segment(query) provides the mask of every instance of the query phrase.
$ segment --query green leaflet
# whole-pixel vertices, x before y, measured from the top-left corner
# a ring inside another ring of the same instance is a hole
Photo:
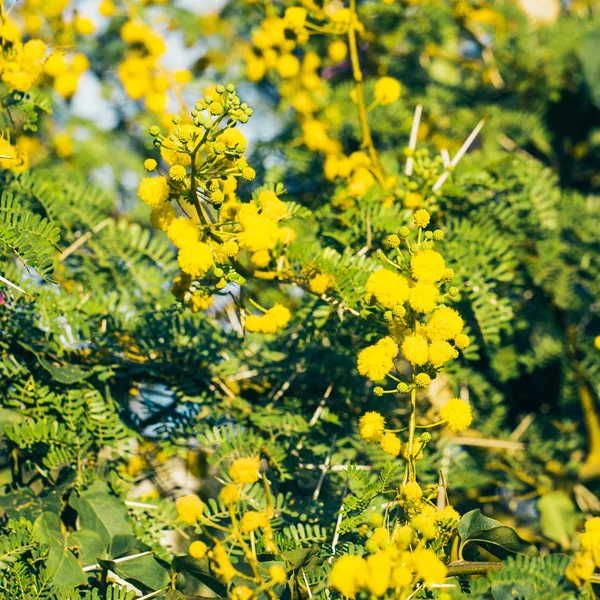
[[[491,518],[482,515],[478,508],[465,514],[461,519],[457,527],[460,538],[459,557],[469,560],[481,560],[481,550],[498,559],[502,559],[512,554],[534,555],[538,553],[535,546],[522,540],[513,529]]]

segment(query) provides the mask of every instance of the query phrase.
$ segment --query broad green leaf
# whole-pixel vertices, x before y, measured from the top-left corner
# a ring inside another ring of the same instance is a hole
[[[528,556],[537,555],[537,548],[521,539],[513,529],[495,520],[481,514],[480,510],[476,509],[465,514],[462,518],[457,527],[460,538],[459,557],[466,560],[485,560],[490,558],[494,560],[502,560],[512,554],[520,554]]]
[[[48,512],[44,512],[36,519],[33,530],[35,539],[40,542],[48,545],[49,551],[46,565],[53,574],[52,581],[54,586],[66,585],[77,586],[87,583],[87,578],[76,558],[67,545],[67,538],[61,533],[61,524],[58,515]]]
[[[124,579],[131,583],[138,588],[143,587],[153,591],[161,589],[167,586],[170,580],[168,572],[152,555],[145,555],[125,562],[113,563],[111,570]]]
[[[79,550],[78,553],[80,562],[85,566],[96,564],[106,551],[106,546],[101,536],[95,531],[88,529],[82,529],[71,534],[69,539],[77,542],[79,546]]]
[[[189,574],[197,579],[218,595],[223,597],[227,596],[227,588],[213,576],[210,570],[208,558],[196,559],[188,555],[184,555],[175,558],[172,563],[171,567],[175,572],[180,573]]]
[[[115,535],[112,540],[109,547],[109,556],[112,558],[118,558],[124,555],[146,551],[150,549],[147,545],[142,542],[134,535]]]
[[[539,499],[538,504],[538,508],[540,512],[540,525],[543,534],[550,539],[558,543],[564,548],[569,548],[571,539],[577,528],[577,524],[581,517],[572,501],[568,495],[561,491],[557,491],[546,494]]]
[[[97,480],[83,493],[79,496],[73,495],[70,499],[70,504],[79,516],[81,529],[90,529],[99,533],[106,546],[110,544],[114,536],[121,535],[132,535],[133,531],[125,505],[120,499],[111,494],[106,484]]]
[[[53,487],[43,491],[37,496],[30,487],[26,487],[17,489],[6,495],[0,495],[0,513],[4,511],[12,518],[18,519],[23,517],[33,522],[43,512],[60,513],[63,504],[62,497],[65,492],[72,485],[75,475],[74,472],[61,482]]]

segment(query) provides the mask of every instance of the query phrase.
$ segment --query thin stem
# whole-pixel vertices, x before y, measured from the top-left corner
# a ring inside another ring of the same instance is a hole
[[[469,575],[484,574],[490,571],[497,571],[501,570],[503,566],[503,562],[480,562],[458,561],[449,564],[447,567],[447,576],[450,577],[464,575]]]
[[[409,427],[408,450],[407,463],[405,477],[405,483],[408,481],[416,481],[416,474],[414,471],[414,462],[413,451],[416,423],[416,387],[412,386],[410,398],[410,408]]]
[[[353,76],[355,84],[356,97],[362,137],[362,144],[367,150],[376,174],[381,180],[381,173],[378,156],[372,140],[368,122],[367,111],[364,98],[363,81],[363,77],[359,62],[356,29],[357,16],[356,11],[356,0],[350,0],[350,19],[348,33],[348,37],[350,54]]]

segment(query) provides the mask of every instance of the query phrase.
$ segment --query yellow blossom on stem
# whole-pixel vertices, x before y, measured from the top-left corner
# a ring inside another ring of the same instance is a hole
[[[238,502],[241,496],[239,488],[234,484],[226,484],[221,490],[219,494],[220,498],[227,507]]]
[[[428,345],[427,340],[422,334],[415,333],[405,337],[401,346],[402,352],[406,360],[412,364],[417,365],[422,365],[427,363],[429,354],[428,353]]]
[[[381,442],[380,442],[382,450],[387,454],[393,457],[397,457],[400,453],[401,449],[401,442],[397,435],[392,433],[386,432],[381,439]]]
[[[426,585],[437,584],[443,583],[447,574],[447,567],[437,556],[432,550],[424,549],[416,553],[414,558],[418,577],[423,580]]]
[[[385,426],[385,419],[380,413],[373,411],[369,411],[362,416],[359,421],[359,432],[362,439],[369,442],[379,442],[382,438]]]
[[[468,403],[460,399],[456,398],[447,402],[440,411],[440,419],[447,422],[449,429],[454,432],[459,432],[467,429],[473,420],[471,407]]]
[[[269,577],[272,582],[276,584],[284,584],[287,580],[287,576],[286,571],[283,567],[278,565],[273,565],[269,570]]]
[[[429,224],[430,220],[430,215],[428,211],[424,209],[420,209],[415,212],[414,217],[414,221],[416,226],[421,228],[425,228]]]
[[[205,243],[197,241],[185,246],[179,250],[177,259],[180,268],[186,273],[193,277],[199,277],[205,274],[213,264],[213,255],[209,246]]]
[[[330,585],[344,596],[352,599],[360,589],[365,586],[368,580],[367,562],[361,557],[354,555],[344,555],[335,562],[331,572],[329,581]]]
[[[204,504],[198,496],[194,495],[187,495],[177,499],[176,503],[176,507],[179,520],[186,524],[191,525],[195,524],[203,515]]]
[[[235,460],[232,464],[229,470],[229,474],[234,482],[238,484],[247,484],[256,482],[259,478],[259,467],[260,461],[258,457],[243,457]]]
[[[265,513],[254,511],[247,511],[242,517],[240,526],[243,533],[249,533],[256,530],[260,527],[268,526],[269,521]]]
[[[425,283],[434,283],[443,278],[446,266],[444,259],[439,253],[432,250],[425,250],[414,255],[411,260],[411,269],[413,278],[418,281]]]
[[[324,273],[320,273],[312,277],[309,281],[309,287],[310,291],[316,294],[321,295],[328,291],[332,285],[332,280],[330,276]]]
[[[138,189],[138,195],[141,201],[151,206],[160,206],[169,198],[169,188],[167,180],[163,177],[146,177],[141,180]]]
[[[415,286],[410,289],[408,302],[415,312],[425,313],[433,311],[435,308],[439,299],[439,291],[435,284],[424,283],[418,282]]]
[[[401,275],[387,269],[382,269],[370,275],[366,284],[366,290],[374,296],[381,305],[387,308],[392,308],[398,304],[404,303],[409,298],[409,287],[407,279]]]
[[[375,99],[382,105],[387,105],[396,102],[400,96],[402,90],[400,82],[393,78],[385,76],[381,78],[376,82],[374,92]]]
[[[461,332],[464,326],[464,321],[457,311],[449,307],[443,306],[435,311],[430,320],[427,327],[427,335],[432,340],[448,340],[457,337]]]
[[[429,360],[436,368],[441,366],[450,360],[456,358],[458,354],[456,350],[452,345],[445,341],[435,340],[429,345]]]
[[[188,551],[189,555],[196,559],[201,559],[206,555],[208,548],[204,542],[200,541],[196,541],[189,545]]]
[[[394,368],[394,364],[393,360],[397,354],[397,343],[390,337],[384,337],[375,344],[362,349],[359,353],[357,367],[360,374],[365,376],[374,381],[378,381],[382,379]]]

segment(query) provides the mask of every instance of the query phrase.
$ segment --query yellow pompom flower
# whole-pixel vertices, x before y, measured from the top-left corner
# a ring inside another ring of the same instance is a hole
[[[434,283],[443,278],[446,266],[444,259],[439,253],[432,250],[425,250],[413,256],[411,260],[411,270],[413,278],[419,282],[428,283]]]
[[[600,350],[600,335],[599,335],[594,338],[594,345],[596,349]]]
[[[150,172],[157,168],[157,161],[154,159],[149,158],[144,161],[144,168],[148,171]]]
[[[238,219],[244,230],[238,236],[238,242],[241,247],[252,252],[272,249],[278,241],[279,232],[276,223],[265,216],[256,214],[248,214],[249,210],[245,210],[246,207],[252,207],[256,210],[255,205],[245,205],[239,212]]]
[[[422,365],[428,362],[428,344],[426,338],[420,334],[415,333],[406,336],[403,341],[401,347],[403,355],[407,361],[414,365]]]
[[[305,25],[307,14],[307,9],[300,7],[290,7],[285,10],[284,17],[285,22],[293,27],[302,27]]]
[[[414,209],[421,205],[423,200],[422,195],[416,192],[408,192],[404,198],[404,204],[406,208],[410,208]]]
[[[280,56],[277,62],[276,67],[279,74],[282,78],[287,79],[294,77],[299,74],[300,68],[300,62],[297,57],[291,54],[285,54]]]
[[[382,105],[388,105],[397,101],[400,96],[402,90],[401,85],[397,80],[391,77],[382,77],[375,83],[374,93],[375,99]]]
[[[455,337],[455,344],[457,348],[462,350],[466,348],[470,345],[470,340],[469,336],[466,335],[461,333]]]
[[[335,63],[339,63],[343,61],[346,57],[348,53],[348,48],[346,43],[342,40],[335,40],[328,45],[327,52],[329,58]]]
[[[412,309],[418,312],[425,313],[433,311],[435,308],[439,299],[439,289],[433,284],[424,283],[418,282],[414,287],[410,289],[408,301]]]
[[[191,220],[185,217],[180,217],[173,220],[167,230],[167,235],[170,241],[178,248],[183,248],[191,244],[198,242],[200,233],[198,226]]]
[[[232,600],[250,600],[255,593],[247,586],[243,585],[241,586],[237,586],[233,588],[231,592],[231,596]]]
[[[285,570],[282,566],[274,565],[269,570],[269,575],[270,581],[276,584],[282,584],[286,583],[287,579],[287,575]]]
[[[332,285],[332,280],[330,276],[324,273],[320,273],[312,277],[309,281],[309,287],[310,291],[318,295],[324,294]]]
[[[242,532],[247,534],[258,529],[262,527],[268,526],[269,521],[265,513],[261,512],[253,511],[247,511],[242,517],[240,525]]]
[[[141,201],[150,206],[160,206],[169,198],[169,190],[168,181],[163,177],[146,177],[141,180],[138,189],[138,195]]]
[[[287,215],[287,208],[285,203],[280,200],[274,192],[268,191],[263,191],[258,198],[258,202],[262,210],[261,214],[274,221],[278,221]]]
[[[200,520],[203,514],[204,504],[198,496],[194,495],[187,495],[177,499],[176,503],[176,507],[178,518],[180,521],[188,525],[193,525],[199,520]]]
[[[387,269],[382,269],[371,274],[368,279],[366,285],[366,290],[374,296],[381,305],[387,308],[392,308],[398,304],[404,303],[409,298],[409,288],[407,278]]]
[[[357,367],[360,374],[367,377],[373,381],[378,381],[382,379],[394,368],[394,364],[393,360],[397,354],[397,344],[390,336],[380,339],[376,344],[367,347],[360,351],[358,357]]]
[[[183,272],[193,277],[199,277],[205,274],[213,264],[213,255],[209,246],[202,242],[196,241],[180,249],[177,258],[179,266]]]
[[[65,58],[64,54],[57,52],[55,52],[49,56],[44,65],[44,69],[46,73],[52,77],[56,77],[64,73],[68,70],[68,65]]]
[[[166,231],[173,221],[175,217],[176,212],[169,202],[165,202],[162,206],[152,208],[150,218],[150,222],[153,227],[159,230]]]
[[[444,524],[444,522],[448,522],[454,525],[458,523],[461,517],[459,513],[450,505],[446,505],[442,510],[438,512],[435,518],[438,523]]]
[[[229,506],[238,502],[241,496],[239,488],[234,484],[227,484],[220,490],[219,496],[225,505]]]
[[[428,211],[424,209],[419,209],[414,214],[414,221],[417,226],[421,228],[426,228],[430,221],[430,215]]]
[[[415,381],[414,379],[416,386],[422,388],[426,388],[430,385],[431,381],[431,380],[430,376],[426,373],[420,373],[415,376]]]
[[[330,574],[330,578],[329,582],[332,587],[346,597],[353,598],[360,589],[366,585],[368,579],[367,562],[362,558],[355,555],[344,555],[335,562]]]
[[[431,340],[447,340],[455,338],[460,334],[464,326],[464,322],[458,312],[450,307],[442,306],[432,315],[427,328],[427,334]]]
[[[368,572],[367,590],[376,597],[384,597],[390,583],[393,565],[391,553],[384,550],[368,556],[366,560]]]
[[[93,34],[95,29],[93,21],[89,18],[80,16],[78,15],[74,21],[74,27],[76,32],[80,35],[89,35]]]
[[[291,317],[291,313],[287,308],[277,302],[271,309],[267,310],[265,314],[261,315],[252,315],[247,318],[245,326],[247,331],[259,333],[273,333],[287,325]]]
[[[56,153],[59,158],[68,158],[74,154],[74,150],[73,141],[70,135],[66,132],[57,134],[54,139],[54,144]]]
[[[229,474],[234,482],[238,484],[249,484],[258,481],[259,477],[259,473],[260,459],[257,457],[242,457],[235,460],[232,464],[229,470]]]
[[[102,0],[98,8],[99,14],[104,17],[110,17],[116,12],[116,8],[112,0]]]
[[[249,182],[254,180],[256,176],[256,174],[255,170],[251,167],[247,166],[242,169],[241,172],[242,177],[245,181],[249,181]]]
[[[262,333],[274,333],[278,330],[286,326],[291,317],[290,311],[285,307],[279,304],[275,304],[272,308],[267,311],[261,318],[261,329]]]
[[[188,553],[192,558],[199,559],[203,558],[206,554],[208,550],[207,546],[204,542],[200,541],[195,541],[190,545],[188,549]]]
[[[447,574],[447,567],[437,556],[432,550],[424,549],[414,554],[414,559],[418,577],[424,581],[426,585],[437,584],[443,583]]]
[[[467,429],[473,420],[471,407],[468,403],[460,399],[456,398],[447,402],[440,410],[440,419],[447,422],[449,429],[454,432],[459,432]]]
[[[392,433],[386,432],[381,439],[381,442],[380,442],[382,450],[387,454],[393,457],[397,457],[400,453],[401,447],[401,442],[397,435]]]
[[[429,345],[429,360],[436,368],[441,366],[450,360],[455,358],[459,355],[456,350],[452,345],[445,341],[435,340]]]
[[[261,250],[253,253],[250,259],[253,265],[259,268],[264,268],[268,266],[271,260],[271,254],[266,250]]]
[[[381,414],[375,411],[369,411],[362,416],[359,421],[359,433],[362,439],[368,442],[378,442],[381,440],[384,433],[385,425],[385,419]]]
[[[421,487],[417,482],[413,481],[405,484],[401,489],[401,495],[404,500],[410,502],[415,502],[419,501],[422,497],[423,493]]]
[[[173,181],[180,182],[184,182],[187,176],[187,172],[185,167],[181,165],[172,165],[169,170],[169,176]]]
[[[413,575],[411,570],[407,566],[403,565],[397,565],[394,569],[392,573],[392,580],[394,585],[398,588],[406,588],[412,585],[413,581]]]

